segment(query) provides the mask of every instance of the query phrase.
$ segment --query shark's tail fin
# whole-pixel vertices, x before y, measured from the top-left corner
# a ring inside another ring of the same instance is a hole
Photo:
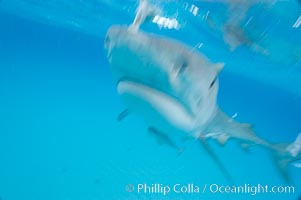
[[[249,147],[259,145],[271,150],[274,159],[277,167],[281,175],[285,180],[285,181],[290,182],[289,175],[287,171],[287,166],[291,163],[296,161],[301,160],[301,132],[298,136],[294,142],[290,144],[271,144],[263,139],[257,136],[254,131],[250,124],[245,124],[236,122],[221,111],[217,111],[217,112],[211,123],[208,126],[203,137],[208,138],[216,139],[222,145],[226,143],[228,139],[232,138],[237,139],[240,141],[242,148],[246,149]]]
[[[273,157],[275,161],[276,165],[279,170],[280,173],[285,180],[285,181],[289,183],[291,181],[287,170],[287,166],[291,163],[296,161],[301,160],[301,133],[300,133],[294,142],[290,144],[281,144],[273,145],[272,152]]]

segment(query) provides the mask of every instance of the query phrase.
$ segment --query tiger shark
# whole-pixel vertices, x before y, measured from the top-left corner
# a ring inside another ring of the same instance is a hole
[[[144,32],[139,30],[139,26],[126,26],[116,25],[109,28],[105,40],[105,46],[112,73],[117,83],[117,91],[127,108],[126,112],[122,112],[120,119],[124,118],[128,113],[135,113],[145,119],[151,130],[163,138],[161,133],[166,133],[172,136],[178,135],[182,137],[194,138],[200,141],[210,155],[215,161],[223,172],[225,176],[229,177],[228,173],[206,142],[209,139],[215,139],[222,145],[232,138],[237,140],[244,146],[260,145],[270,150],[273,154],[277,164],[285,180],[289,181],[289,177],[285,169],[288,164],[301,159],[301,145],[300,134],[297,140],[291,144],[272,144],[261,138],[253,131],[251,125],[244,123],[240,123],[225,114],[218,106],[216,101],[218,92],[218,76],[224,65],[223,63],[213,63],[203,54],[186,45],[179,41],[169,38]],[[134,23],[140,25],[142,21]]]

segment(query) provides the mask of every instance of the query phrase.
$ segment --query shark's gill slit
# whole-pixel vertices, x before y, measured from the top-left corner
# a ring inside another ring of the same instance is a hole
[[[217,75],[211,83],[209,87],[209,89],[212,88],[215,83],[217,79]]]

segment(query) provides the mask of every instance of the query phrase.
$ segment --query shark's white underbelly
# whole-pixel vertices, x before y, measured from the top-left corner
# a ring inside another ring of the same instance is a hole
[[[131,81],[120,81],[117,87],[118,92],[125,102],[125,103],[129,109],[141,115],[146,118],[147,122],[152,123],[150,124],[159,128],[169,126],[171,126],[184,132],[193,134],[196,127],[195,117],[191,115],[187,109],[176,99],[164,93],[143,84]]]

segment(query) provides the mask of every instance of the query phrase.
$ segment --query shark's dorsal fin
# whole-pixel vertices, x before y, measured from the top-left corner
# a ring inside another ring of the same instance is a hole
[[[216,69],[217,73],[220,73],[221,71],[224,67],[225,63],[219,62],[221,63],[217,63],[212,66]]]
[[[148,0],[140,0],[139,3],[139,5],[136,11],[136,15],[134,20],[132,24],[130,25],[129,29],[133,31],[137,31],[140,27],[146,20],[150,20],[154,18],[155,16],[156,15],[160,13],[160,9],[153,5],[149,4]]]

